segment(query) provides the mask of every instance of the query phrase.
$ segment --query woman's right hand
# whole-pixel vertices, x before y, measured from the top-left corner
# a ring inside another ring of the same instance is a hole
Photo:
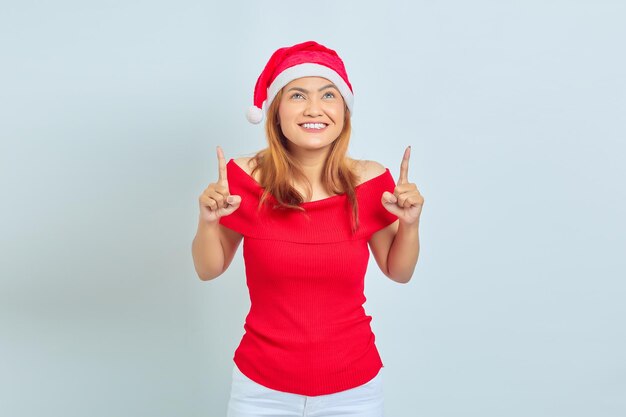
[[[228,186],[226,162],[221,147],[217,146],[217,151],[219,170],[218,182],[210,184],[199,197],[200,215],[200,219],[208,223],[218,222],[220,218],[231,214],[239,208],[241,201],[241,197],[237,195],[230,195]]]

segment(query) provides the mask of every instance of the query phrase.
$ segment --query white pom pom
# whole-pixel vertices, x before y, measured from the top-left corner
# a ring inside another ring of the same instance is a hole
[[[246,115],[247,119],[250,123],[256,124],[260,123],[263,118],[263,112],[260,108],[253,106],[251,106],[248,110]]]

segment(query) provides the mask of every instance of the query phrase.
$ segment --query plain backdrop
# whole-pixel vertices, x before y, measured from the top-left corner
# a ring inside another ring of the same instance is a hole
[[[217,178],[216,145],[222,145],[227,159],[248,156],[265,146],[263,127],[245,121],[256,80],[274,49],[312,39],[340,52],[356,94],[350,157],[382,162],[397,180],[404,147],[412,145],[409,177],[425,197],[420,230],[421,253],[414,277],[404,286],[383,276],[372,257],[366,278],[366,308],[386,370],[384,391],[387,417],[597,417],[626,416],[626,255],[625,197],[626,111],[626,4],[622,1],[321,1],[310,3],[283,1],[38,1],[2,3],[0,18],[0,416],[225,417],[234,355],[249,307],[241,250],[228,271],[211,282],[200,282],[192,265],[191,244],[197,227],[198,195]]]

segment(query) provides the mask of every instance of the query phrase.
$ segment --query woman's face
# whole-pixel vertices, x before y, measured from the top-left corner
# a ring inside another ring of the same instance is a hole
[[[320,149],[329,146],[335,141],[342,131],[344,126],[345,107],[343,98],[336,86],[330,80],[320,77],[302,77],[292,81],[283,88],[278,111],[278,119],[280,127],[284,135],[289,141],[289,146],[310,150]]]

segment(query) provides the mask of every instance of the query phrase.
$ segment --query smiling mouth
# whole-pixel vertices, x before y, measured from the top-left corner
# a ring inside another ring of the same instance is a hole
[[[309,132],[318,132],[324,130],[328,125],[325,123],[304,123],[299,125],[306,131]]]

